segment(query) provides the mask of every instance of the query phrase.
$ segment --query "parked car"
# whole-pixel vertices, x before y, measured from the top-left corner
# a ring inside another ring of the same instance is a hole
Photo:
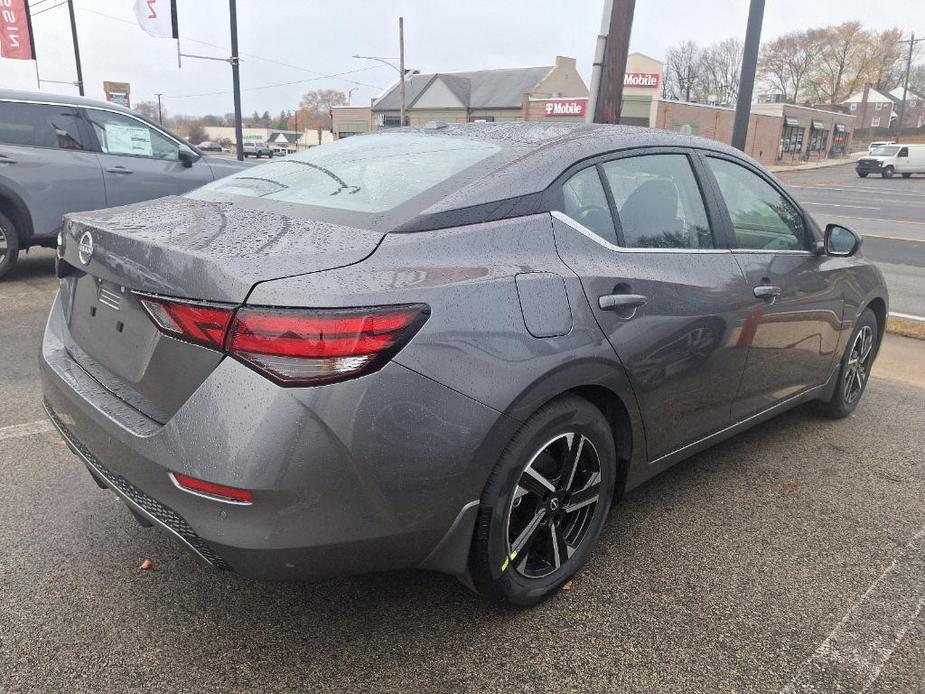
[[[260,142],[249,142],[243,144],[243,157],[253,156],[258,159],[265,156],[265,157],[272,158],[274,154],[273,150],[266,145],[266,143]]]
[[[173,194],[182,193],[243,168],[239,162],[208,157],[171,132],[139,114],[113,104],[81,98],[0,89],[0,279],[15,265],[19,252],[33,246],[54,247],[65,213],[127,204]]]
[[[904,178],[908,178],[915,173],[925,174],[925,145],[921,144],[900,145],[896,144],[882,146],[872,149],[869,155],[860,158],[856,165],[856,173],[863,178],[872,173],[878,173],[884,178],[890,178],[895,174],[901,174]]]
[[[222,147],[219,143],[210,141],[204,141],[197,146],[200,151],[212,151],[219,152],[224,151]]]
[[[99,485],[113,490],[143,523],[161,526],[211,566],[254,576],[294,579],[413,567],[452,573],[488,599],[529,606],[555,591],[587,561],[615,499],[678,461],[804,402],[835,418],[854,412],[864,392],[886,322],[888,298],[881,273],[860,252],[861,238],[834,223],[823,230],[764,168],[728,145],[662,131],[610,126],[512,123],[444,125],[348,138],[228,177],[185,195],[114,210],[69,215],[59,252],[62,283],[45,331],[41,367],[47,414]]]

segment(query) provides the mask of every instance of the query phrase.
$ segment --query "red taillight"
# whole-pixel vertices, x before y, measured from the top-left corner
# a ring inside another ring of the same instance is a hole
[[[253,504],[253,495],[250,490],[226,486],[205,481],[179,473],[172,472],[170,475],[176,485],[183,490],[214,498],[218,500],[242,504]]]
[[[257,308],[245,307],[237,311],[225,344],[227,352],[282,385],[314,385],[341,380],[377,369],[407,343],[427,317],[427,307],[423,305],[407,305],[354,309],[332,309],[314,310]]]
[[[140,294],[136,294],[139,303],[160,330],[171,336],[208,347],[221,349],[229,325],[234,312],[233,308],[217,306],[203,303],[185,302]]]
[[[225,352],[283,386],[317,385],[342,380],[370,372],[380,367],[410,340],[427,318],[429,308],[423,304],[344,309],[282,309],[210,304],[136,293],[139,303],[160,331],[170,336]]]

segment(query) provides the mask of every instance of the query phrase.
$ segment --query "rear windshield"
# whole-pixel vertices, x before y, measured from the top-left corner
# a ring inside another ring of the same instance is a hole
[[[897,146],[879,146],[873,148],[870,152],[871,155],[876,156],[895,156],[898,152],[900,148]]]
[[[482,160],[499,152],[499,145],[465,138],[429,135],[384,134],[348,138],[245,170],[207,185],[200,191],[206,191],[360,212],[377,213],[392,209]]]

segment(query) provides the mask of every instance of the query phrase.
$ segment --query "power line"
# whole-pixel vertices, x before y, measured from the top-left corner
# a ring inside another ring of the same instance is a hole
[[[298,84],[302,84],[328,78],[337,78],[343,75],[374,69],[374,66],[359,69],[326,75],[321,75],[314,77],[305,79],[246,88],[242,91],[254,91]],[[164,95],[169,98],[176,99],[201,97],[228,94],[231,90],[221,90],[217,91],[203,93],[182,95]],[[379,90],[383,88],[372,85],[368,85]]]
[[[67,4],[66,0],[60,3],[47,7],[43,8],[38,11],[29,12],[33,18],[51,10],[56,9],[63,6]]]
[[[287,67],[316,75],[318,79],[337,77],[363,71],[361,70],[348,71],[328,75],[296,65],[258,55],[243,53],[239,55],[265,62]],[[129,25],[138,26],[135,22],[92,9],[80,7],[80,11],[90,13]],[[218,44],[191,38],[186,37],[182,40],[227,51],[227,47]],[[379,86],[347,79],[340,79],[342,81],[375,89],[383,89]],[[181,96],[175,96],[170,98],[185,98],[197,96],[205,96],[229,93],[229,91],[218,92]],[[286,86],[299,82],[293,82],[252,88],[248,90],[270,88],[276,86]]]

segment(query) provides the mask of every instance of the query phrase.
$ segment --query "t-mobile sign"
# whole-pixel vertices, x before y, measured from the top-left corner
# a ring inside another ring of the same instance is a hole
[[[659,73],[634,73],[625,73],[624,80],[624,87],[643,88],[658,88],[659,84]]]
[[[583,117],[586,113],[587,99],[575,99],[573,100],[558,100],[546,101],[544,105],[544,113],[546,117],[565,116]]]

